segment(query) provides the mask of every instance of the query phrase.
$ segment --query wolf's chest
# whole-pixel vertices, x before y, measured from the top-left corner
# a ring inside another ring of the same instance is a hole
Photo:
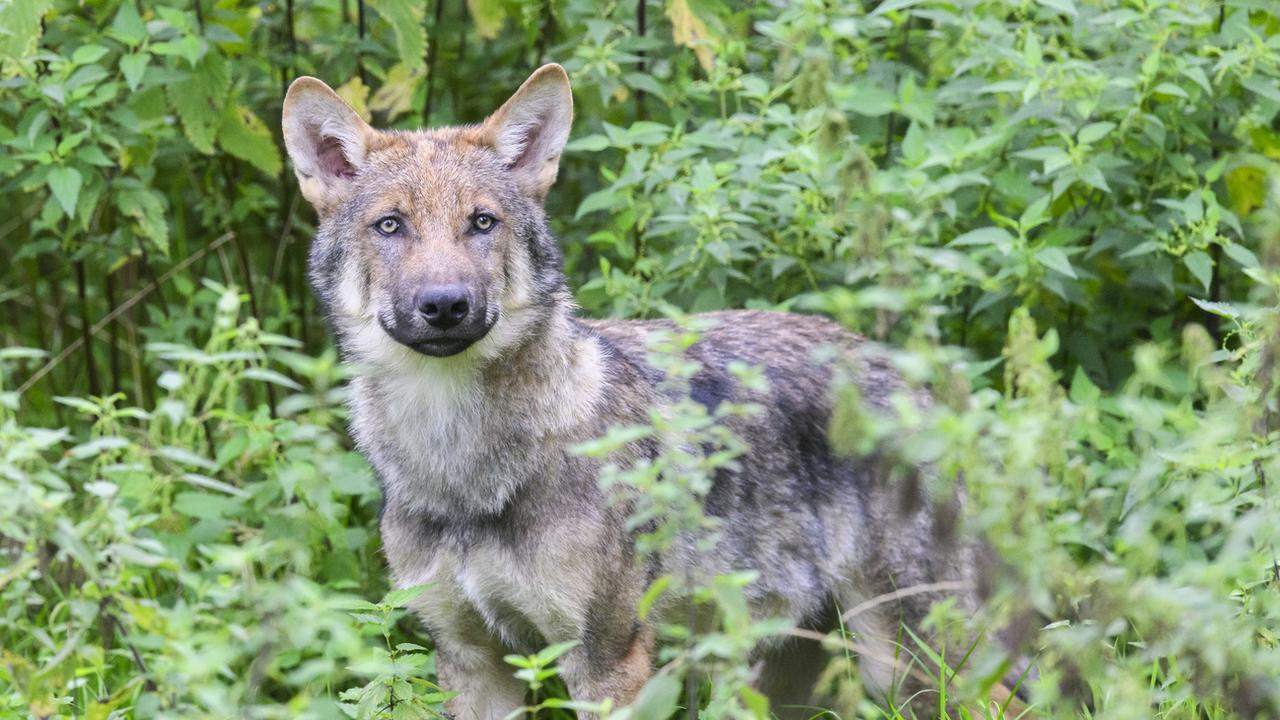
[[[492,538],[470,539],[464,543],[443,539],[429,548],[418,545],[398,550],[394,530],[384,526],[384,546],[398,586],[429,585],[413,606],[431,628],[462,626],[478,616],[487,630],[511,650],[533,652],[546,644],[575,638],[584,621],[589,597],[583,590],[583,570],[566,557],[572,549],[563,546],[564,553],[534,554],[520,551]]]
[[[518,419],[456,379],[441,381],[438,377],[385,380],[376,386],[366,382],[353,384],[351,403],[353,436],[380,475],[388,505],[401,505],[407,511],[453,516],[496,512],[506,502],[514,488],[526,481],[537,467],[547,464]]]

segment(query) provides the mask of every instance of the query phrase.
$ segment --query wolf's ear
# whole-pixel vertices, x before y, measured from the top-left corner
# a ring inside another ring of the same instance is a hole
[[[321,80],[303,76],[294,81],[288,90],[283,104],[282,121],[285,144],[295,169],[303,196],[318,209],[323,209],[340,199],[364,162],[370,141],[375,132],[353,109]]]
[[[482,128],[488,140],[516,177],[518,183],[525,192],[539,200],[543,199],[556,178],[560,156],[568,138],[572,121],[572,97],[568,75],[559,64],[547,64],[535,71],[508,101],[485,121]]]

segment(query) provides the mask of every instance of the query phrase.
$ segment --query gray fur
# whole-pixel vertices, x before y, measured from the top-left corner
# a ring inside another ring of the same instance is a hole
[[[658,372],[648,364],[646,338],[664,322],[579,319],[540,203],[555,167],[518,179],[495,147],[486,125],[413,133],[365,132],[351,179],[307,177],[321,224],[310,254],[311,278],[345,358],[362,368],[351,388],[352,434],[381,479],[385,502],[381,522],[384,550],[398,586],[433,583],[414,605],[436,642],[442,684],[463,693],[448,705],[464,718],[499,719],[523,703],[523,690],[501,658],[510,651],[533,651],[546,642],[581,641],[561,662],[575,699],[629,701],[652,673],[653,628],[637,619],[636,604],[656,574],[689,572],[701,578],[744,568],[760,572],[748,595],[757,617],[788,617],[799,626],[827,630],[832,611],[899,588],[947,580],[973,581],[973,551],[946,538],[929,503],[903,504],[878,460],[837,457],[827,442],[835,374],[847,371],[870,406],[884,409],[903,385],[878,349],[821,317],[750,311],[713,313],[714,325],[689,352],[703,367],[690,386],[693,398],[711,409],[730,398],[756,400],[764,411],[730,423],[751,448],[736,470],[718,475],[705,509],[722,521],[722,538],[709,553],[682,547],[661,558],[637,558],[624,504],[611,503],[598,486],[598,464],[566,450],[615,426],[642,423],[666,402]],[[426,357],[396,341],[395,305],[416,283],[460,280],[486,295],[491,330],[467,349],[450,357]],[[856,619],[864,645],[880,648],[881,658],[864,661],[864,672],[880,687],[893,683],[892,642],[900,619],[916,628],[936,593],[885,606]],[[813,661],[794,666],[793,642],[760,648],[761,686],[793,699],[812,683]],[[481,201],[499,213],[502,231],[481,240],[461,235],[462,219]],[[763,367],[770,387],[762,396],[744,392],[726,368],[732,360]],[[391,243],[368,232],[373,219],[393,208],[405,218],[405,236]],[[329,100],[308,84],[306,102],[321,105]],[[541,70],[526,86],[555,80]],[[662,450],[651,446],[632,448],[639,455]]]

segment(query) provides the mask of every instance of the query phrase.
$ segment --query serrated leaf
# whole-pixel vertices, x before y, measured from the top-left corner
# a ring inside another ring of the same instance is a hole
[[[1037,260],[1043,265],[1071,278],[1076,278],[1077,275],[1068,258],[1064,251],[1060,248],[1056,247],[1044,247],[1036,253]]]
[[[168,227],[165,221],[165,209],[162,199],[153,191],[140,187],[130,187],[119,191],[115,194],[117,209],[124,215],[134,220],[141,235],[151,240],[158,249],[167,254],[168,250]]]
[[[108,48],[95,44],[88,44],[77,48],[73,53],[71,59],[72,63],[76,65],[85,65],[93,63],[99,60],[109,52]]]
[[[264,123],[246,107],[236,104],[231,104],[224,110],[221,127],[218,132],[218,145],[232,155],[249,163],[266,174],[273,176],[278,174],[282,167],[282,161],[279,151],[271,134]]]
[[[1028,205],[1019,218],[1019,226],[1021,233],[1025,235],[1029,231],[1043,224],[1051,218],[1049,209],[1052,196],[1047,193]]]
[[[68,217],[74,217],[76,206],[83,180],[81,173],[73,167],[59,167],[50,171],[46,180],[47,184],[58,203]]]
[[[178,493],[175,497],[172,508],[180,514],[199,519],[213,519],[234,513],[243,506],[237,499],[230,496],[191,491]]]
[[[222,120],[222,113],[230,86],[230,77],[225,61],[217,52],[209,51],[187,78],[171,84],[168,88],[168,99],[181,118],[185,135],[200,152],[208,154],[213,153],[215,140]]]
[[[150,54],[137,53],[123,56],[118,63],[127,84],[131,91],[136,90],[141,83],[150,60]]]
[[[412,68],[422,67],[425,63],[425,56],[427,45],[427,37],[423,21],[425,4],[416,0],[370,0],[369,5],[388,22],[394,34],[397,53],[400,63]]]
[[[1109,122],[1095,122],[1084,126],[1079,132],[1077,138],[1080,143],[1085,144],[1092,144],[1103,138],[1108,134],[1116,127],[1115,123]]]
[[[1170,82],[1163,82],[1154,87],[1154,92],[1165,95],[1186,99],[1190,96],[1180,87]]]
[[[242,373],[242,377],[266,382],[282,386],[297,391],[303,390],[303,388],[299,383],[277,371],[266,368],[256,367],[247,369]]]
[[[1274,102],[1280,103],[1280,84],[1274,80],[1258,74],[1255,74],[1241,81],[1241,85],[1254,93]]]
[[[1006,252],[1012,248],[1015,238],[1006,230],[997,226],[989,226],[964,233],[948,243],[948,247],[958,247],[978,245],[994,245]]]
[[[389,591],[381,600],[380,604],[398,608],[403,607],[421,595],[427,590],[431,583],[424,583],[407,587]]]
[[[117,39],[131,47],[139,45],[147,36],[146,26],[133,3],[129,2],[122,2],[110,28],[110,34]]]
[[[597,152],[608,148],[611,144],[608,138],[603,135],[598,134],[594,134],[573,140],[566,145],[565,150],[568,152]]]
[[[365,85],[359,75],[355,75],[347,83],[335,88],[335,92],[362,118],[367,121],[372,121],[368,106],[368,101],[371,89]]]
[[[641,621],[646,619],[654,604],[671,584],[672,578],[668,575],[663,575],[656,579],[645,592],[637,606],[637,615]]]
[[[1231,209],[1242,219],[1255,209],[1263,206],[1265,202],[1268,180],[1266,172],[1254,166],[1242,165],[1226,172],[1223,177]]]
[[[1234,319],[1240,316],[1240,310],[1228,303],[1204,300],[1192,297],[1192,302],[1205,311],[1218,316],[1230,319]]]
[[[421,67],[412,67],[403,63],[398,63],[389,71],[385,80],[370,100],[369,105],[372,110],[385,113],[389,121],[411,109],[413,98],[419,84],[425,76]]]
[[[1260,262],[1256,255],[1246,247],[1240,244],[1232,243],[1224,247],[1224,253],[1243,267],[1249,269],[1260,267]]]
[[[1092,381],[1085,372],[1082,366],[1077,365],[1070,387],[1069,394],[1071,401],[1078,404],[1094,404],[1101,398],[1101,390]]]
[[[502,0],[466,0],[466,5],[479,35],[485,39],[493,39],[497,37],[506,16],[506,11]]]
[[[1183,263],[1197,280],[1202,284],[1203,288],[1207,293],[1211,285],[1213,272],[1213,262],[1210,256],[1202,251],[1197,250],[1187,253],[1183,258]]]
[[[0,77],[7,77],[16,73],[16,64],[11,61],[24,59],[35,51],[43,31],[42,18],[52,5],[52,0],[13,0],[0,6],[0,47]]]
[[[682,684],[669,665],[651,678],[640,691],[630,707],[632,720],[667,720],[676,709],[681,692]]]
[[[575,219],[580,218],[588,213],[612,207],[617,203],[618,199],[614,191],[610,188],[606,188],[592,193],[585,198],[579,206],[575,215]]]
[[[672,38],[675,44],[692,48],[704,71],[710,73],[714,59],[714,54],[708,43],[714,38],[704,21],[696,15],[687,0],[670,0],[666,12],[672,23]]]

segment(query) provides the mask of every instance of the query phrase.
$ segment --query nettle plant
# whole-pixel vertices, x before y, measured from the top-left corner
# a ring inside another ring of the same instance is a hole
[[[573,451],[602,461],[601,485],[616,501],[626,503],[630,510],[629,526],[637,536],[637,563],[654,554],[669,556],[708,550],[718,539],[717,519],[707,514],[703,505],[718,472],[732,471],[747,446],[723,421],[757,412],[759,407],[747,401],[722,401],[712,410],[691,398],[690,383],[702,366],[684,354],[697,341],[708,320],[687,316],[669,307],[664,310],[675,322],[675,329],[655,332],[650,339],[649,362],[665,376],[660,391],[672,401],[650,411],[650,424],[612,428],[605,436],[576,447]],[[658,625],[662,647],[658,660],[662,666],[622,717],[659,718],[671,716],[679,707],[701,707],[702,716],[712,718],[768,718],[769,700],[752,688],[751,655],[758,641],[790,631],[790,621],[751,617],[743,591],[755,575],[749,571],[710,578],[678,573],[656,577],[637,608],[643,620],[659,606],[684,607],[670,615],[684,620]],[[656,442],[663,450],[658,456],[619,466],[611,460],[613,454],[640,440]],[[768,390],[762,369],[733,362],[729,367],[742,393]]]
[[[574,78],[577,130],[549,209],[586,312],[635,316],[739,306],[817,310],[893,347],[902,376],[935,394],[931,409],[868,422],[855,394],[843,393],[831,441],[855,453],[875,440],[911,437],[898,459],[937,467],[921,498],[946,498],[963,478],[970,501],[958,532],[980,536],[994,549],[984,641],[977,648],[902,646],[935,657],[950,717],[1001,717],[986,693],[1009,645],[1037,661],[1033,714],[1058,717],[1247,717],[1279,714],[1275,540],[1277,337],[1280,229],[1280,19],[1269,2],[817,2],[772,5],[694,0],[423,3],[406,0],[318,0],[306,3],[0,0],[0,302],[5,303],[0,395],[0,708],[30,716],[409,718],[439,711],[432,652],[386,583],[374,536],[376,490],[366,467],[343,440],[342,371],[328,350],[302,273],[308,221],[286,181],[275,129],[285,84],[297,74],[321,75],[380,127],[476,121],[541,61],[561,60]],[[746,619],[739,598],[748,576],[660,581],[650,601],[684,602],[715,622],[666,627],[665,665],[636,707],[593,710],[653,719],[685,705],[711,716],[755,716],[765,711],[748,686],[750,641],[785,629]],[[716,469],[735,463],[736,443],[698,403],[674,402],[669,413],[583,449],[596,452],[634,436],[686,436],[655,462],[605,476],[656,529],[646,549],[684,537],[715,539],[699,502]],[[567,718],[552,649],[510,661],[532,688],[526,714]],[[858,638],[836,632],[829,679],[860,717],[895,717],[895,710],[865,701],[848,668]],[[691,325],[655,353],[679,397]],[[937,626],[957,622],[942,606]]]

